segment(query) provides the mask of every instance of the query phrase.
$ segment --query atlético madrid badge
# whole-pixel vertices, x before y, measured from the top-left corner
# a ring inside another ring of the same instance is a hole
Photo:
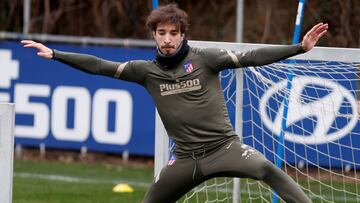
[[[170,166],[174,165],[176,161],[176,157],[173,155],[172,154],[167,164],[169,166]]]
[[[184,70],[189,73],[191,73],[193,71],[194,67],[192,63],[192,61],[189,61],[183,64],[183,66]]]

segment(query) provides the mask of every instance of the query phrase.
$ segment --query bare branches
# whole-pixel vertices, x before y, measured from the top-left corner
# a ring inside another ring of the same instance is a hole
[[[145,20],[151,9],[151,1],[137,0],[94,0],[90,1],[72,0],[53,1],[49,0],[31,0],[31,18],[30,32],[69,35],[128,38],[152,38],[145,26]],[[244,1],[244,42],[259,43],[288,44],[292,40],[297,7],[297,1],[269,0]],[[360,1],[352,0],[314,0],[306,2],[302,30],[307,30],[319,22],[329,22],[329,32],[320,42],[321,46],[360,47],[360,6]],[[190,26],[189,39],[204,40],[235,41],[236,0],[228,0],[225,4],[222,0],[200,1],[193,1],[159,0],[160,5],[177,2],[181,8],[188,12]],[[0,30],[22,32],[22,24],[23,0],[2,0],[0,4]]]
[[[271,21],[272,11],[272,6],[271,2],[267,1],[266,0],[265,7],[265,21],[264,26],[263,33],[261,37],[260,43],[266,43],[267,39],[269,38],[270,30]]]

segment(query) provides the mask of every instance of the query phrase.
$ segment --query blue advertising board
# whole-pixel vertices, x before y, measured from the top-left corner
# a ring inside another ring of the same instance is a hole
[[[15,143],[30,146],[39,146],[41,143],[50,148],[72,149],[76,150],[85,145],[89,150],[120,153],[126,150],[131,154],[154,156],[154,144],[155,108],[151,98],[142,86],[123,81],[85,73],[53,60],[47,60],[37,56],[35,49],[26,49],[17,41],[0,41],[0,101],[16,102],[16,112]],[[45,45],[53,49],[94,55],[111,61],[126,61],[134,59],[141,59],[145,60],[154,58],[154,48],[128,48],[93,46],[70,45],[49,43]]]

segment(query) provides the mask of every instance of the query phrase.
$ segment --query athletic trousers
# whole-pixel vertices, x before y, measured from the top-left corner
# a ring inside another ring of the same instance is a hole
[[[288,203],[311,203],[311,201],[305,194],[293,179],[265,158],[263,154],[252,148],[242,143],[239,138],[235,138],[228,141],[216,149],[211,151],[197,154],[193,154],[186,158],[179,158],[174,162],[164,167],[154,180],[143,200],[143,203],[171,203],[176,201],[196,186],[209,179],[215,177],[229,177],[250,178],[263,181],[276,191],[283,200]]]

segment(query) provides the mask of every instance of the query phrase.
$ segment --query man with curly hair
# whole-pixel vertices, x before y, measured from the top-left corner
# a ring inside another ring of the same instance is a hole
[[[249,66],[259,66],[272,63],[308,51],[314,47],[319,38],[327,32],[328,25],[321,23],[314,26],[304,37],[300,44],[285,46],[276,46],[268,48],[263,48],[242,53],[236,53],[231,51],[215,48],[208,48],[202,49],[189,46],[186,39],[186,33],[188,29],[188,18],[186,13],[173,4],[169,4],[152,11],[147,20],[147,26],[151,31],[157,45],[156,59],[150,61],[136,60],[125,62],[114,62],[101,59],[94,56],[75,53],[64,52],[50,49],[42,44],[29,40],[22,41],[25,47],[33,47],[39,50],[38,55],[45,58],[57,60],[87,73],[99,74],[136,83],[144,86],[153,98],[169,137],[177,144],[174,153],[177,159],[164,167],[154,180],[143,200],[144,203],[166,203],[175,202],[194,187],[211,178],[221,176],[231,177],[250,178],[263,181],[276,191],[285,202],[307,203],[311,201],[295,181],[256,150],[242,143],[231,124],[226,107],[218,74],[226,68],[241,68]]]

